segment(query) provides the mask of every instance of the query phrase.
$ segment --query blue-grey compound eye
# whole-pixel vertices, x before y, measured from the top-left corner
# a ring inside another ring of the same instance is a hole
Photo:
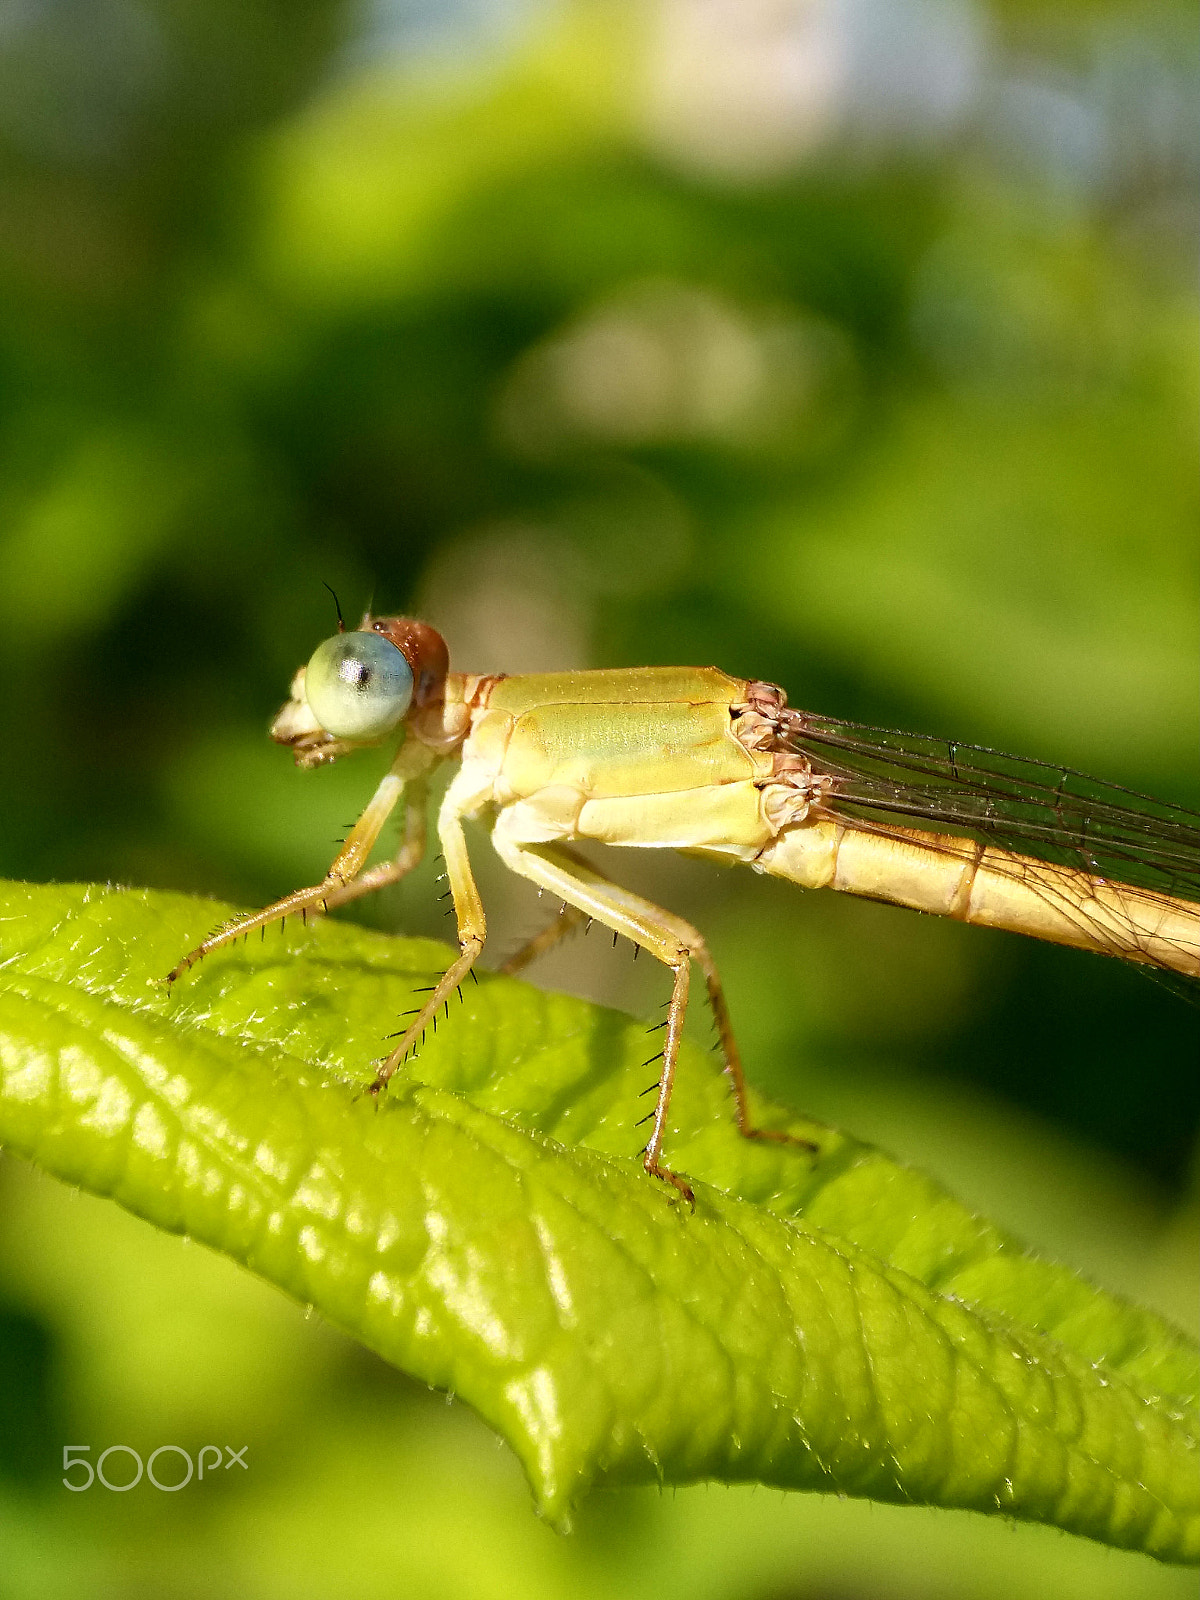
[[[405,656],[394,644],[373,631],[354,631],[339,634],[319,645],[306,668],[305,691],[309,706],[324,729],[335,738],[368,742],[383,736],[401,720],[410,706],[413,690],[413,673]]]

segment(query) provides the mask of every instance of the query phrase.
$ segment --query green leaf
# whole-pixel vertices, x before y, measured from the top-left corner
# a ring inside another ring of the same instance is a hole
[[[683,1052],[668,1155],[696,1181],[695,1213],[639,1168],[645,1027],[611,1012],[492,976],[466,988],[406,1079],[377,1108],[361,1090],[398,1016],[447,959],[446,947],[323,922],[215,954],[168,994],[156,979],[228,909],[185,897],[101,888],[0,886],[0,1140],[58,1175],[234,1256],[414,1375],[465,1397],[514,1447],[544,1513],[560,1522],[589,1485],[716,1478],[1008,1513],[1179,1562],[1200,1560],[1200,1478],[1192,1413],[1200,1387],[1198,1353],[1170,1326],[1034,1256],[918,1174],[840,1133],[762,1105],[760,1120],[814,1139],[819,1155],[740,1140],[731,1124],[723,1078],[699,1050]]]

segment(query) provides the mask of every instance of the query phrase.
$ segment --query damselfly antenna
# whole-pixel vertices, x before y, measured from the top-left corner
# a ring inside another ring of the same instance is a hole
[[[346,632],[342,611],[338,597],[334,589],[328,584],[323,582],[323,584],[334,599],[338,622],[338,632],[342,633]]]

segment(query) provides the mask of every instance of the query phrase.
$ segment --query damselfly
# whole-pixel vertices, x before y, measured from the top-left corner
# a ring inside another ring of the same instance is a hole
[[[323,879],[219,930],[182,958],[169,976],[171,983],[212,949],[294,913],[326,911],[403,877],[421,860],[425,843],[425,786],[432,769],[452,758],[461,763],[442,800],[437,823],[458,929],[459,951],[377,1072],[371,1090],[378,1095],[473,966],[485,944],[486,920],[467,854],[463,818],[488,814],[494,848],[508,868],[562,900],[568,909],[506,966],[514,972],[585,917],[627,937],[672,970],[673,979],[645,1169],[691,1197],[689,1185],[662,1159],[668,1109],[694,962],[704,977],[743,1135],[787,1140],[788,1136],[752,1127],[739,1057],[715,965],[703,937],[691,924],[613,882],[571,848],[574,841],[674,850],[749,866],[808,887],[825,887],[1118,957],[1187,981],[1200,977],[1200,815],[1090,778],[972,746],[882,730],[791,709],[781,688],[707,668],[641,668],[508,676],[451,673],[442,636],[421,621],[372,617],[324,642],[297,674],[270,733],[306,768],[329,762],[357,748],[398,739],[399,753]],[[403,842],[393,861],[364,870],[385,821],[403,795],[407,799]]]

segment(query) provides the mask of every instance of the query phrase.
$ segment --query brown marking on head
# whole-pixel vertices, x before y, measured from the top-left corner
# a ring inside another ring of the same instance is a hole
[[[449,658],[447,646],[441,635],[429,625],[417,620],[399,617],[384,617],[364,620],[364,626],[380,634],[402,651],[412,669],[414,685],[412,705],[416,710],[438,702],[444,698],[445,679],[449,670]]]

